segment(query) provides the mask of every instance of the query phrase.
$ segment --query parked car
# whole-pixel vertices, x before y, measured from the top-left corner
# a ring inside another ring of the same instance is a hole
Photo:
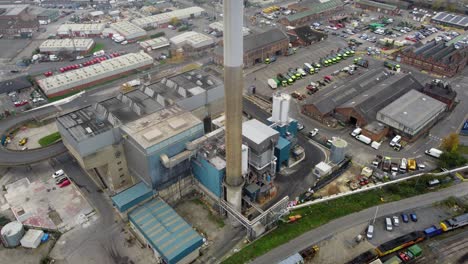
[[[62,183],[66,180],[67,180],[69,179],[65,176],[62,176],[58,178],[55,180],[56,185],[58,185]]]
[[[366,235],[368,239],[372,239],[373,237],[374,230],[374,226],[372,224],[368,226],[367,233]]]
[[[23,106],[29,103],[27,100],[21,100],[23,101],[18,101],[14,102],[15,107],[18,107]]]
[[[410,222],[409,221],[408,215],[406,214],[401,214],[402,221],[406,223]]]
[[[396,227],[400,226],[399,225],[399,220],[398,216],[393,216],[393,225]]]
[[[61,177],[61,176],[65,175],[64,171],[61,169],[52,174],[52,178],[56,179],[57,178]]]
[[[316,136],[319,130],[316,128],[313,129],[313,130],[309,132],[309,137],[313,137]]]
[[[71,184],[70,180],[68,179],[67,179],[58,185],[60,186],[58,187],[62,188],[67,186]]]
[[[303,125],[300,123],[298,123],[297,126],[298,131],[300,131],[304,129],[304,125]]]
[[[23,146],[28,142],[28,138],[26,137],[24,138],[22,138],[19,142],[19,146]]]
[[[417,216],[415,213],[412,213],[411,212],[410,217],[413,222],[417,222],[418,221]]]

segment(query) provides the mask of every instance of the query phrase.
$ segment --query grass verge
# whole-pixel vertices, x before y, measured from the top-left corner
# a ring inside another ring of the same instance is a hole
[[[468,155],[468,146],[462,145],[458,145],[458,150],[460,154]]]
[[[106,46],[102,43],[96,43],[94,47],[90,52],[90,54],[91,54],[100,50],[103,50],[105,47]]]
[[[428,180],[438,178],[441,182],[446,176],[437,177],[426,175],[418,178],[387,186],[387,187],[353,195],[299,209],[291,212],[291,215],[302,214],[302,219],[294,223],[280,223],[277,228],[268,234],[253,242],[221,263],[226,264],[234,264],[245,263],[253,259],[266,253],[272,249],[293,239],[309,231],[335,219],[381,204],[396,201],[447,187],[452,183],[445,183],[434,189],[428,189],[426,186]]]
[[[39,139],[38,143],[43,147],[50,145],[56,142],[61,139],[61,136],[59,132],[56,132]]]

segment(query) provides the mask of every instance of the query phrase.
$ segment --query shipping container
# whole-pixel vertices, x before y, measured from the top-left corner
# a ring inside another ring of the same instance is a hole
[[[434,225],[424,230],[425,235],[429,238],[432,237],[436,236],[442,233],[443,231],[443,230],[438,228]]]

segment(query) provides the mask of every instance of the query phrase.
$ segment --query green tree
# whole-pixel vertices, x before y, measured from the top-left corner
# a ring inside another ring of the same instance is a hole
[[[439,161],[439,167],[447,169],[449,169],[461,166],[466,164],[467,160],[464,156],[457,152],[445,152],[440,156]]]
[[[458,134],[454,133],[451,133],[451,134],[444,138],[441,145],[442,149],[448,152],[456,152],[458,148],[458,146],[460,142]]]

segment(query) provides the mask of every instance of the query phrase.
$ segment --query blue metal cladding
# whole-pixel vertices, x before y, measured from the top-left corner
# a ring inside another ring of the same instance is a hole
[[[277,144],[275,148],[275,155],[277,159],[276,170],[279,171],[281,167],[281,165],[288,161],[289,159],[290,150],[291,146],[291,142],[286,139],[280,136]]]
[[[199,154],[196,160],[192,160],[192,172],[195,177],[200,183],[214,194],[219,197],[221,197],[222,191],[222,184],[224,177],[225,173],[225,169],[219,170],[216,168],[209,162],[200,155]]]
[[[161,154],[165,154],[169,157],[177,155],[185,150],[186,143],[194,140],[204,135],[203,123],[200,123],[193,127],[166,140],[154,145],[147,149],[147,163],[149,168],[149,172],[152,182],[153,188],[159,190],[164,188],[171,184],[175,183],[179,178],[187,176],[190,174],[189,167],[189,161],[186,161],[172,169],[168,169],[163,166],[160,159]]]
[[[167,264],[175,264],[203,245],[203,238],[166,203],[161,198],[156,198],[133,210],[129,214],[129,219],[135,227],[145,238],[152,248],[156,250]]]
[[[113,203],[117,208],[120,212],[124,212],[141,202],[149,198],[154,194],[151,188],[147,186],[144,182],[141,182],[111,197]]]
[[[293,120],[289,123],[288,128],[288,132],[294,137],[296,137],[298,132],[298,122],[297,120]]]

